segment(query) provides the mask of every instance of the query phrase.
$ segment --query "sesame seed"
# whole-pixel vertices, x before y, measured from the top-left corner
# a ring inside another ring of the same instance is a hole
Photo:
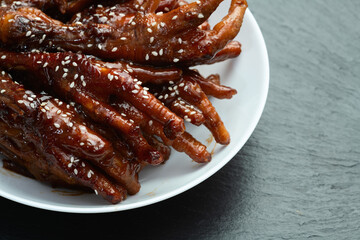
[[[180,53],[185,52],[183,51],[185,50],[181,49],[177,52]]]
[[[136,94],[140,91],[137,90],[132,90],[132,93]]]
[[[140,89],[139,85],[135,84],[134,86],[136,89]]]
[[[68,126],[71,127],[73,127],[73,123],[71,122],[69,122]]]
[[[163,9],[168,12],[170,10],[168,9],[170,8],[166,7]]]
[[[178,39],[179,44],[182,44],[182,40],[183,39],[179,38]]]
[[[45,108],[45,110],[49,111],[51,109],[47,106],[43,107]]]
[[[153,22],[152,21],[151,26],[155,26],[157,23],[158,22]]]
[[[188,87],[189,86],[185,86],[184,89],[184,91],[186,91]]]
[[[161,95],[157,98],[160,100],[164,97]]]
[[[198,16],[198,18],[204,18],[204,15],[201,13],[199,13]]]
[[[70,58],[70,56],[66,56],[65,59],[65,60],[69,60]]]
[[[130,119],[129,121],[132,123],[134,123],[134,120]]]
[[[169,84],[174,84],[174,82],[173,81],[169,81]]]
[[[133,69],[129,67],[128,66],[127,70],[132,73],[133,71]]]
[[[156,15],[162,15],[164,13],[162,12],[157,12]]]
[[[146,53],[145,60],[149,60],[149,55],[147,54]]]
[[[133,25],[133,26],[137,24],[133,21],[132,23],[131,21],[131,25]]]
[[[78,66],[76,62],[72,62],[72,65],[76,67]]]
[[[154,37],[150,37],[150,42],[151,44],[154,40]]]
[[[26,33],[26,37],[28,37],[33,33],[31,31],[27,31]]]
[[[114,77],[115,76],[109,73],[108,76],[107,76],[110,81],[112,81]]]
[[[185,84],[184,83],[180,83],[179,86],[179,87],[183,87]]]
[[[69,87],[72,88],[74,88],[75,84],[73,81],[72,83],[70,83]]]
[[[171,91],[174,89],[172,87],[168,87],[168,90]]]
[[[174,58],[173,61],[174,63],[175,61],[175,63],[179,61],[179,59],[178,58]]]
[[[72,167],[72,163],[69,163],[68,166],[70,169]]]
[[[76,80],[78,78],[78,74],[75,74],[74,76],[74,80]]]
[[[177,19],[178,16],[176,15],[171,19],[173,20]]]
[[[6,59],[6,56],[4,55],[0,57],[2,58],[0,59]]]
[[[164,22],[160,22],[160,26],[163,27],[165,26],[165,23]]]
[[[188,114],[193,115],[197,112],[193,111]]]
[[[82,142],[80,142],[80,146],[83,146],[86,145]]]
[[[40,110],[45,113],[47,111],[45,109],[41,108]]]
[[[81,81],[85,80],[84,79],[84,76],[82,74],[80,77]]]
[[[56,128],[60,128],[60,125],[58,123],[54,123],[54,125]]]
[[[93,44],[87,44],[87,48],[88,46],[89,48],[93,46]]]
[[[167,99],[168,98],[168,94],[165,94],[164,99]]]
[[[121,117],[122,116],[126,117],[126,114],[125,113],[121,113]]]
[[[202,4],[201,3],[199,0],[195,2],[198,4]]]
[[[60,108],[59,111],[58,109],[56,113],[58,114],[62,113],[61,112]]]
[[[187,113],[191,111],[189,109],[185,109],[185,113]]]
[[[64,78],[69,74],[65,73],[64,73],[62,77],[63,78]]]
[[[46,63],[48,62],[44,63],[43,67],[46,68],[44,67],[48,66],[48,63]]]
[[[1,93],[5,93],[7,91],[4,89],[3,88],[0,92]]]
[[[128,38],[124,37],[119,38],[122,40],[126,40]]]
[[[115,46],[112,50],[112,52],[116,52],[118,48],[116,47]]]
[[[87,86],[86,85],[86,82],[82,82],[83,87]]]
[[[101,44],[99,44],[97,45],[100,50],[102,49],[102,48]]]
[[[63,69],[64,72],[68,72],[68,69],[66,68]]]
[[[152,51],[152,55],[154,56],[158,56],[158,53],[156,51]]]
[[[24,103],[24,102],[25,101],[21,100],[16,101],[21,104]]]
[[[78,174],[78,170],[76,169],[74,169],[74,174],[77,175]]]
[[[59,66],[56,66],[55,71],[56,73],[59,69]]]
[[[173,97],[177,94],[174,92],[173,92],[169,95]]]
[[[191,122],[191,119],[187,116],[185,115],[184,117],[185,121],[190,122]]]
[[[174,107],[178,106],[179,104],[177,101],[174,105]]]
[[[163,49],[160,49],[159,51],[159,55],[162,56],[163,54]]]
[[[34,101],[34,100],[32,97],[28,97],[29,102],[30,101]]]
[[[98,191],[95,189],[94,191],[96,195],[98,195]]]
[[[149,122],[149,126],[152,126],[153,122],[151,119]]]
[[[82,167],[85,167],[85,163],[83,162],[81,163]]]
[[[150,33],[152,33],[152,29],[151,28],[147,28],[147,31]]]

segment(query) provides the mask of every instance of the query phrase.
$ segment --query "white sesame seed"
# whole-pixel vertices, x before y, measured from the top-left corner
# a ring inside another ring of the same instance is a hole
[[[57,110],[56,114],[57,112],[57,114],[61,114],[61,110],[59,110],[61,109]]]
[[[0,59],[6,59],[6,56],[4,55],[0,57],[2,58]]]
[[[84,76],[82,74],[80,77],[81,81],[85,80],[84,79]]]
[[[199,13],[198,16],[198,18],[204,18],[204,15],[201,13]]]
[[[191,122],[191,119],[187,116],[185,115],[184,117],[185,121],[190,122]]]
[[[68,69],[66,68],[63,69],[64,72],[68,72]]]
[[[78,174],[78,170],[76,169],[74,169],[74,174],[77,175]]]
[[[83,81],[82,84],[83,88],[84,87],[86,86],[86,82]]]
[[[74,80],[76,80],[78,78],[78,74],[75,74],[74,76]]]
[[[27,31],[26,33],[26,37],[28,37],[33,33],[31,31]]]
[[[154,40],[154,37],[150,37],[150,42],[151,44]]]
[[[132,93],[136,94],[140,91],[137,90],[132,90]]]
[[[152,126],[153,122],[151,119],[149,122],[149,126]]]
[[[98,191],[95,189],[94,191],[96,195],[98,195]]]
[[[149,60],[149,55],[147,54],[146,53],[145,60]]]
[[[130,119],[129,121],[132,123],[134,123],[134,120]]]
[[[185,52],[183,51],[185,50],[181,49],[177,52],[180,53]]]
[[[164,22],[160,22],[160,26],[163,27],[165,26],[165,23]]]
[[[48,66],[48,62],[47,62],[45,63],[44,63],[43,67],[46,68],[44,67]]]
[[[160,100],[164,97],[161,95],[157,98]]]
[[[178,39],[179,44],[182,44],[182,40],[183,39],[179,38]]]
[[[121,117],[122,116],[126,117],[126,114],[125,113],[121,113]]]
[[[116,52],[118,48],[116,47],[115,46],[112,50],[112,52]]]
[[[45,110],[49,111],[51,109],[47,106],[43,107],[45,108]]]
[[[160,49],[159,51],[159,55],[162,56],[163,54],[163,49]]]
[[[170,10],[168,9],[170,8],[166,7],[163,9],[168,12]]]
[[[154,56],[158,56],[158,53],[156,51],[152,51],[152,55]]]
[[[187,113],[191,111],[189,109],[185,109],[185,113]]]
[[[72,64],[75,68],[76,67],[79,65],[75,62],[72,62]]]
[[[24,103],[24,102],[25,101],[21,100],[16,101],[21,104]]]
[[[185,84],[184,83],[180,83],[179,86],[179,87],[183,87]]]
[[[55,71],[56,73],[59,69],[59,66],[56,66]]]
[[[81,163],[82,167],[85,167],[85,163],[83,162]]]
[[[83,146],[86,145],[82,142],[80,142],[80,146]]]
[[[135,84],[134,86],[136,89],[140,89],[139,85]]]
[[[177,19],[178,16],[176,15],[171,19],[173,20]]]
[[[70,169],[72,167],[72,163],[69,163],[68,166]]]
[[[168,98],[168,94],[165,94],[164,99],[167,99]]]
[[[143,96],[144,99],[148,99],[150,97],[146,95]]]
[[[184,91],[186,91],[188,87],[189,86],[185,86],[184,89]]]
[[[93,44],[87,44],[87,48],[88,46],[89,48],[93,46]]]
[[[169,84],[174,84],[174,82],[173,81],[169,81]]]
[[[124,37],[119,38],[122,40],[126,40],[128,38]]]
[[[62,78],[64,78],[69,74],[66,73],[65,72],[62,76]]]
[[[153,22],[152,21],[151,26],[155,26],[157,23],[158,22]]]
[[[174,107],[178,106],[179,104],[177,101],[174,105]]]
[[[172,87],[168,87],[168,90],[171,91],[174,89]]]
[[[135,26],[133,25],[136,25],[136,22],[132,21],[131,24],[131,25]]]
[[[40,110],[45,113],[47,111],[45,109],[41,108]]]
[[[129,67],[127,69],[131,74],[133,71],[133,69]]]
[[[73,81],[72,83],[70,83],[69,87],[72,88],[74,88],[75,84]]]
[[[151,28],[147,28],[147,31],[150,33],[152,33],[152,29]]]
[[[157,12],[156,15],[162,15],[164,13],[162,12]]]
[[[65,59],[65,60],[69,60],[70,58],[70,56],[66,56]]]
[[[188,114],[193,115],[196,113],[196,112],[197,111],[193,111]]]
[[[73,127],[73,123],[71,122],[69,122],[68,126],[71,127]]]
[[[115,76],[109,73],[107,76],[110,81],[112,81],[114,77]]]
[[[174,58],[173,61],[174,63],[175,61],[175,63],[179,61],[179,59],[178,58]]]
[[[28,97],[29,102],[30,101],[34,101],[34,100],[32,97]]]
[[[199,0],[195,2],[198,4],[202,4],[201,3]]]
[[[54,123],[54,125],[56,128],[60,128],[60,124],[56,123]]]

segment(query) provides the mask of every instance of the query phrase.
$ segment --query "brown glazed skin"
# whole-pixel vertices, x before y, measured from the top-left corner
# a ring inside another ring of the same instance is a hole
[[[113,203],[118,202],[125,198],[127,192],[134,194],[139,190],[140,186],[137,180],[137,172],[139,168],[136,163],[130,163],[114,150],[112,144],[100,135],[86,126],[82,119],[71,106],[51,97],[44,95],[37,95],[30,91],[26,90],[20,85],[13,82],[9,76],[5,74],[2,78],[0,88],[5,90],[0,96],[0,126],[4,129],[0,143],[3,149],[11,152],[21,160],[16,162],[25,167],[38,179],[49,182],[58,181],[76,185],[80,184],[94,189],[105,198]],[[109,178],[98,171],[97,167],[102,169]]]
[[[130,13],[133,17],[130,22],[119,20],[109,25],[91,22],[84,24],[80,22],[66,24],[50,18],[39,9],[28,7],[4,6],[0,8],[0,38],[2,43],[15,48],[26,49],[33,48],[46,50],[59,49],[71,50],[75,52],[79,51],[99,57],[103,59],[114,60],[126,59],[126,60],[144,64],[161,65],[184,65],[189,66],[216,62],[218,56],[220,60],[236,56],[240,51],[240,44],[231,44],[227,50],[226,46],[239,32],[247,5],[246,0],[233,0],[228,14],[210,31],[200,27],[223,0],[200,0],[196,2],[183,5],[166,13],[160,14],[155,13],[159,3],[158,1],[144,1],[136,14],[125,12],[125,16]],[[222,53],[217,53],[225,48]]]

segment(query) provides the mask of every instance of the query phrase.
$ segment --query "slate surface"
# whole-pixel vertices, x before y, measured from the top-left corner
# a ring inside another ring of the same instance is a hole
[[[157,204],[140,209],[110,214],[90,215],[61,214],[28,207],[0,198],[0,239],[60,239],[80,233],[85,237],[104,237],[118,239],[360,239],[360,233],[360,105],[360,0],[306,0],[300,1],[290,0],[249,0],[250,7],[261,27],[268,47],[271,65],[271,81],[268,101],[262,118],[256,130],[245,146],[230,163],[207,181],[179,196]]]

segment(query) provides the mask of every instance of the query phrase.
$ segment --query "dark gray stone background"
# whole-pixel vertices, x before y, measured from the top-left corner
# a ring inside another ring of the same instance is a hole
[[[356,0],[271,0],[249,0],[249,4],[263,32],[268,48],[271,67],[271,81],[268,101],[262,119],[249,141],[230,163],[208,180],[196,187],[176,197],[154,205],[130,211],[107,214],[83,215],[56,213],[28,207],[0,198],[0,239],[55,239],[82,233],[84,237],[102,237],[120,239],[360,239],[360,116],[359,112],[360,96],[360,1]]]

